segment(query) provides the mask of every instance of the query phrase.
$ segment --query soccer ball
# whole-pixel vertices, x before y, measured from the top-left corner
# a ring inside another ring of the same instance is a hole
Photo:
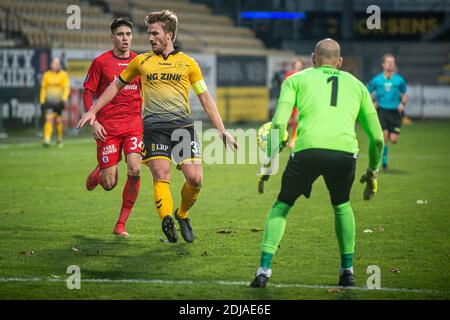
[[[262,151],[266,151],[269,133],[270,133],[271,126],[271,122],[264,123],[258,130],[257,134],[257,138],[258,144]],[[287,142],[287,141],[289,137],[288,131],[286,130],[283,138],[283,142]]]

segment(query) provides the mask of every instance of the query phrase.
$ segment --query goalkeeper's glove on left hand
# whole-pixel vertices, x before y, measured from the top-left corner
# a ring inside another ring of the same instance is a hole
[[[378,172],[367,169],[366,173],[361,177],[360,182],[362,183],[366,183],[366,185],[365,189],[363,193],[364,200],[369,200],[376,194],[378,187],[377,182],[377,178]]]
[[[266,159],[259,169],[258,174],[257,183],[258,181],[258,193],[263,195],[264,191],[264,183],[269,180],[269,178],[272,172],[271,163],[270,158]]]

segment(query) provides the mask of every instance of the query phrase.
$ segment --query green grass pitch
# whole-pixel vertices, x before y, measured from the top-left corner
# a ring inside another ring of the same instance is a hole
[[[290,212],[286,232],[273,263],[273,276],[266,290],[248,288],[259,262],[259,249],[265,217],[279,191],[281,172],[268,182],[265,195],[257,195],[256,176],[257,165],[205,165],[203,190],[191,213],[192,223],[197,239],[191,244],[184,243],[168,244],[159,241],[163,236],[158,216],[153,205],[152,183],[148,168],[143,167],[140,194],[127,226],[131,236],[127,239],[117,239],[111,234],[120,209],[122,188],[126,177],[124,162],[120,164],[120,180],[117,188],[109,193],[98,188],[92,192],[86,191],[84,185],[86,176],[96,163],[94,142],[89,139],[66,139],[64,149],[44,148],[37,142],[0,145],[0,299],[448,299],[450,295],[450,122],[418,121],[404,129],[398,145],[390,147],[390,171],[380,173],[378,194],[370,203],[362,200],[363,186],[357,181],[367,167],[367,139],[358,128],[361,149],[357,169],[357,175],[351,197],[356,219],[356,249],[354,262],[357,290],[328,290],[337,284],[339,256],[334,230],[334,219],[327,192],[322,178],[315,182],[311,199],[300,198]],[[368,276],[366,270],[369,265],[378,265],[381,271],[381,290],[364,290]],[[66,286],[68,265],[78,265],[81,270],[81,290],[69,290]],[[175,204],[179,203],[179,194],[183,180],[181,173],[174,170],[171,186]],[[286,150],[280,162],[283,170],[288,157]],[[224,229],[232,233],[218,233]]]

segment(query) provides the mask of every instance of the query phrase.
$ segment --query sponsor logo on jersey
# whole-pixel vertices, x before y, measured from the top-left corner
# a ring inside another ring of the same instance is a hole
[[[175,65],[176,69],[180,71],[184,70],[186,68],[186,64],[182,61],[177,61]]]
[[[117,151],[117,149],[115,145],[107,145],[109,146],[104,146],[103,149],[102,155],[105,156],[110,154],[118,152]]]
[[[161,74],[155,73],[151,73],[153,74],[147,74],[147,81],[161,80],[172,81],[180,81],[182,75],[174,73],[159,73]]]
[[[137,84],[130,84],[126,85],[123,89],[124,90],[138,90],[138,88]],[[114,82],[117,78],[118,80],[118,76],[114,75]]]
[[[103,156],[102,159],[103,163],[108,163],[109,162],[109,158],[107,156]]]
[[[118,63],[118,66],[128,66],[128,63]]]

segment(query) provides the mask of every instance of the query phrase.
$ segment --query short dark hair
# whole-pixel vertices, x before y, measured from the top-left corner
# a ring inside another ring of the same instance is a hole
[[[113,22],[112,22],[110,27],[111,29],[111,33],[114,33],[115,30],[121,26],[126,25],[124,26],[128,26],[131,30],[133,27],[133,23],[127,18],[123,17],[115,19]]]

